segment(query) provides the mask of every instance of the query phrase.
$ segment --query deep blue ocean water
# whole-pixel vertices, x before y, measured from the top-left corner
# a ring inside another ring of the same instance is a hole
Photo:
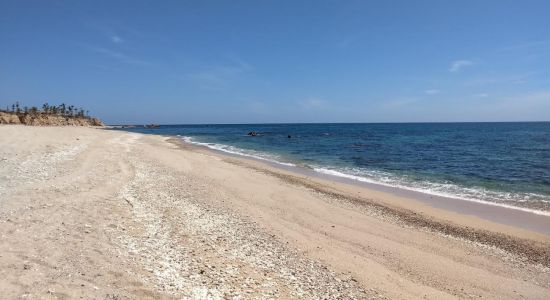
[[[466,200],[484,201],[550,212],[550,122],[534,123],[410,123],[388,124],[257,124],[235,125],[166,125],[156,129],[136,128],[123,130],[153,134],[178,135],[186,141],[223,151],[253,157],[287,165],[309,168],[322,173],[437,195]],[[258,136],[247,136],[250,131],[259,132]]]

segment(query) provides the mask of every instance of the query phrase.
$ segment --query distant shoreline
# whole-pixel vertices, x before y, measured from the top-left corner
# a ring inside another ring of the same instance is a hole
[[[360,181],[333,175],[316,172],[312,170],[295,165],[290,166],[238,154],[234,154],[185,141],[183,138],[174,136],[166,136],[170,138],[186,144],[213,152],[225,156],[254,161],[278,169],[291,172],[296,175],[317,178],[331,182],[336,182],[351,185],[394,195],[423,203],[435,208],[438,208],[466,215],[472,215],[490,221],[535,231],[544,234],[550,234],[550,212],[514,206],[505,205],[497,203],[485,201],[474,201],[457,198],[434,195],[418,191],[409,190],[398,187]]]

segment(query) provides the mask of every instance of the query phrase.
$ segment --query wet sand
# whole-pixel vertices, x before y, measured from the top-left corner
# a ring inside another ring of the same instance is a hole
[[[372,191],[376,191],[426,204],[432,207],[459,213],[465,215],[469,215],[478,217],[482,219],[502,224],[529,230],[548,235],[550,234],[550,212],[533,210],[522,207],[508,207],[497,203],[472,201],[428,194],[420,192],[382,185],[374,183],[364,182],[352,179],[320,173],[310,169],[298,166],[288,166],[249,157],[245,157],[235,154],[212,149],[206,147],[188,143],[177,137],[171,137],[167,136],[173,143],[182,143],[196,150],[207,151],[220,155],[239,159],[243,159],[257,162],[266,166],[276,169],[288,171],[295,175],[305,176],[307,178],[315,178],[322,179],[325,183],[330,182],[342,183],[348,185],[360,187]]]

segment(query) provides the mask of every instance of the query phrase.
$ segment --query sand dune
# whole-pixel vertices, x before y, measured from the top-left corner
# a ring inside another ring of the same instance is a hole
[[[443,299],[466,298],[519,299],[547,299],[550,294],[550,236],[434,208],[422,203],[381,192],[291,173],[258,162],[225,156],[163,137],[87,128],[0,126],[0,290],[4,298],[73,298],[126,299],[145,298],[234,299],[380,299]]]

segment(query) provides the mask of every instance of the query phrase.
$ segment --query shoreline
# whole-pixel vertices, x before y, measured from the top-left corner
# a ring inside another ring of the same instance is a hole
[[[169,138],[173,138],[179,142],[225,156],[254,161],[277,169],[284,170],[299,175],[322,179],[331,182],[337,182],[380,192],[386,193],[416,201],[437,208],[465,215],[472,215],[485,220],[529,230],[548,235],[550,235],[550,212],[486,201],[456,198],[436,195],[427,193],[379,183],[361,181],[349,178],[318,172],[314,170],[293,164],[288,164],[238,153],[234,153],[209,147],[200,143],[188,141],[188,137],[181,136],[161,135]]]
[[[514,205],[518,202],[501,202],[456,196],[448,194],[402,185],[395,185],[378,181],[375,179],[354,175],[331,169],[327,169],[322,167],[315,168],[308,166],[303,166],[297,163],[287,162],[283,162],[273,158],[269,158],[258,155],[248,154],[243,152],[228,150],[220,146],[234,147],[230,145],[214,144],[217,146],[212,146],[208,143],[191,141],[192,137],[179,135],[173,135],[181,138],[184,142],[198,146],[207,148],[213,151],[226,155],[240,157],[245,157],[257,161],[263,162],[275,167],[284,169],[307,176],[313,176],[321,178],[326,178],[340,182],[361,186],[411,198],[425,202],[427,197],[435,200],[429,201],[434,205],[439,205],[443,202],[456,201],[463,201],[472,202],[484,205],[521,211],[532,214],[550,217],[550,210],[539,209],[528,206]],[[458,205],[446,205],[450,207],[454,207]],[[534,228],[546,229],[539,226]],[[150,135],[156,133],[146,133]]]
[[[394,197],[399,201],[386,201],[391,193],[370,189],[363,186],[331,181],[321,176],[309,176],[292,171],[277,164],[251,158],[236,154],[232,154],[187,142],[176,136],[157,135],[165,138],[170,142],[187,151],[205,151],[216,156],[221,157],[223,161],[266,174],[291,184],[311,189],[317,192],[362,206],[379,210],[391,216],[408,225],[429,230],[453,237],[499,248],[514,254],[526,257],[528,261],[550,268],[550,236],[545,229],[539,232],[519,226],[533,217],[543,217],[539,228],[549,229],[544,225],[550,223],[550,218],[525,212],[517,211],[516,212],[525,214],[521,220],[515,220],[509,224],[497,223],[489,219],[480,219],[479,216],[464,213],[430,205],[426,206],[429,202],[421,202],[413,198],[398,196]],[[506,219],[510,215],[503,215],[501,219]],[[496,216],[497,212],[492,212],[491,216]],[[485,208],[495,209],[491,205]],[[364,197],[362,193],[371,195]],[[507,211],[512,211],[505,208],[500,208]],[[480,205],[484,204],[474,203]]]

